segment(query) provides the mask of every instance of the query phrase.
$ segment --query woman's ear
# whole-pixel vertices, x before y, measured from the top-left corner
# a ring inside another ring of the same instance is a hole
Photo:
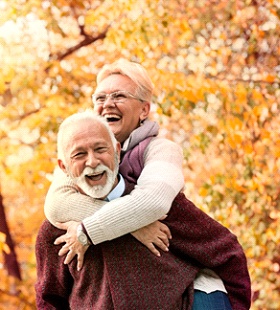
[[[148,117],[150,110],[151,105],[150,102],[143,102],[142,105],[142,111],[140,115],[140,121],[142,121],[146,119]]]

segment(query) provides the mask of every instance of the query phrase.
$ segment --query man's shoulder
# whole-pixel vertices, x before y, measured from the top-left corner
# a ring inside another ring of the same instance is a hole
[[[64,231],[59,229],[54,226],[46,219],[45,219],[41,225],[38,232],[38,237],[39,239],[43,238],[47,241],[51,240],[51,242],[56,239],[56,238],[64,233]]]
[[[49,230],[53,230],[58,229],[50,223],[51,222],[46,219],[44,219],[40,227],[40,230],[47,230],[45,229]]]

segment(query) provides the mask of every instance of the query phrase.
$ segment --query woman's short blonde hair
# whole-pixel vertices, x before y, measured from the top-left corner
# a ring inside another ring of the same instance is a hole
[[[104,65],[100,72],[98,73],[97,78],[97,85],[103,80],[109,76],[113,74],[120,74],[126,76],[132,80],[137,86],[135,95],[145,101],[150,102],[152,101],[152,97],[154,86],[146,70],[143,66],[138,63],[129,61],[124,59],[120,59],[112,63]]]

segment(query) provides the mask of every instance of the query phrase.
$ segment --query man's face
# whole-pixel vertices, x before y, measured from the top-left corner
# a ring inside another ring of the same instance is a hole
[[[131,132],[139,126],[140,120],[145,119],[148,115],[150,108],[150,103],[146,102],[142,102],[134,98],[126,98],[122,103],[114,104],[111,99],[107,99],[107,101],[102,105],[95,106],[94,109],[98,114],[104,116],[107,120],[117,140],[121,143],[125,141],[129,136]],[[126,91],[134,95],[136,91],[136,85],[129,77],[118,74],[113,74],[101,81],[96,89],[95,94],[109,94],[118,91]]]
[[[65,171],[82,190],[86,194],[94,198],[105,198],[115,185],[116,185],[117,181],[119,154],[119,144],[118,147],[118,151],[115,151],[109,134],[104,126],[97,122],[85,121],[78,124],[74,124],[70,130],[68,131],[65,157],[66,165],[60,163],[60,167]]]

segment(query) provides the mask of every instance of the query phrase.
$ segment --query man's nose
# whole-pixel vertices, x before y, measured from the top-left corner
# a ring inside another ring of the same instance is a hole
[[[92,152],[88,154],[87,158],[86,165],[93,168],[97,167],[100,163],[100,160],[99,159],[94,152]]]

